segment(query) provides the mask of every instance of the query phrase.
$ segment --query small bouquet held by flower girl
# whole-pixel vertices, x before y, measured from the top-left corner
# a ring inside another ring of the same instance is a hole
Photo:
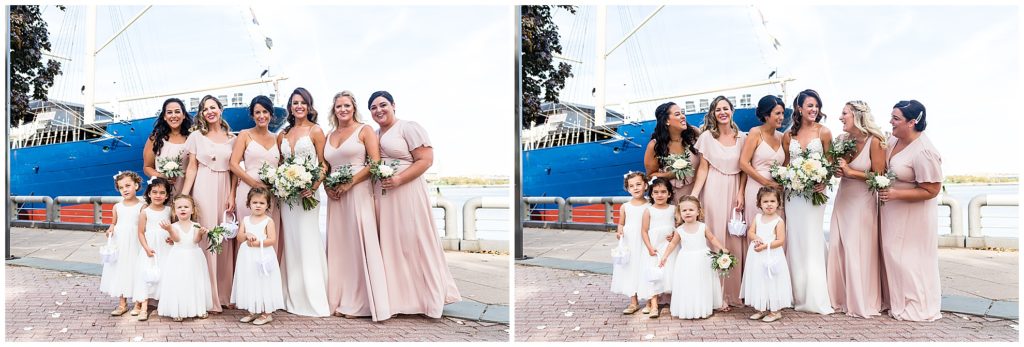
[[[717,252],[710,252],[709,255],[711,259],[711,265],[712,269],[716,271],[721,276],[727,276],[729,272],[734,266],[736,263],[736,258],[732,254],[724,252],[722,249]]]
[[[892,186],[892,181],[896,179],[895,174],[891,171],[886,172],[885,174],[881,174],[870,171],[866,172],[866,181],[869,190],[876,193],[876,199],[877,197],[877,192],[883,189],[886,189]],[[880,201],[879,204],[884,206],[884,202]]]
[[[833,170],[831,164],[824,160],[820,153],[805,150],[798,155],[792,158],[788,167],[773,164],[769,170],[772,178],[783,186],[787,194],[795,194],[810,199],[813,205],[818,206],[827,202],[828,198],[824,193],[815,191],[815,186],[822,183],[827,187],[832,185],[831,179]]]
[[[667,156],[659,158],[665,168],[665,170],[673,174],[679,180],[684,180],[685,178],[694,176],[694,168],[691,164],[687,155],[685,154],[671,154]]]
[[[215,254],[220,254],[223,249],[223,242],[227,237],[230,232],[225,227],[223,223],[212,229],[207,231],[207,237],[209,241],[208,251]],[[194,226],[198,229],[198,224]]]
[[[340,185],[345,184],[352,182],[353,177],[352,166],[349,164],[345,164],[340,166],[336,168],[325,178],[324,182],[325,188],[332,189]]]
[[[172,157],[165,157],[157,158],[156,163],[156,168],[159,174],[160,174],[167,178],[173,178],[182,177],[184,174],[182,162],[182,153],[180,153],[176,156]]]
[[[294,156],[287,159],[275,169],[271,168],[265,163],[259,172],[260,179],[273,187],[273,194],[285,201],[292,207],[295,201],[300,199],[304,210],[312,210],[318,206],[319,201],[315,196],[301,197],[302,191],[312,189],[316,178],[320,178],[322,170],[318,161],[302,156]]]
[[[396,174],[398,170],[397,168],[399,164],[398,160],[387,163],[383,160],[375,162],[371,160],[370,163],[370,174],[374,181],[378,182],[390,178]],[[382,189],[382,196],[386,196],[386,189]]]

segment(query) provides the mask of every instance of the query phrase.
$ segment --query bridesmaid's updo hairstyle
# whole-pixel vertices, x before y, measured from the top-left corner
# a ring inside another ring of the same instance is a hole
[[[297,87],[289,96],[286,104],[287,113],[287,117],[286,119],[288,124],[282,132],[286,135],[293,127],[296,121],[293,112],[292,103],[292,99],[295,95],[299,95],[307,105],[307,119],[314,124],[316,123],[318,113],[313,106],[313,99],[310,93],[304,87]]]
[[[157,117],[153,130],[149,138],[153,143],[152,147],[154,154],[159,155],[165,140],[169,140],[169,135],[172,129],[169,124],[165,119],[168,105],[173,103],[177,103],[181,109],[183,114],[182,122],[179,128],[179,133],[186,137],[190,134],[190,129],[193,123],[190,115],[182,100],[175,98],[169,98],[164,101],[160,113]]]
[[[651,180],[647,190],[647,195],[649,200],[651,204],[655,203],[653,196],[653,189],[657,186],[663,186],[668,192],[668,197],[667,201],[671,202],[673,200],[674,194],[672,186],[669,180],[665,178],[658,177]]]
[[[885,149],[887,140],[878,125],[876,125],[870,107],[863,101],[855,100],[845,103],[851,108],[853,115],[853,123],[855,128],[876,138],[884,149]]]
[[[156,186],[163,186],[168,197],[173,196],[173,185],[167,179],[159,177],[154,177],[149,181],[144,194],[144,198],[147,204],[152,204],[150,196],[152,189]]]
[[[339,98],[344,97],[348,98],[352,104],[353,108],[353,118],[354,122],[358,123],[362,123],[359,114],[356,101],[352,91],[345,90],[336,94],[333,99],[331,107],[331,116],[329,119],[329,124],[334,128],[338,128],[338,123],[337,116],[334,112],[334,104],[336,104]]]
[[[785,110],[785,105],[783,100],[777,96],[773,95],[766,95],[760,99],[757,106],[755,114],[758,120],[760,120],[764,124],[770,116],[773,110],[777,106],[782,106]]]
[[[720,102],[723,101],[727,103],[730,109],[734,111],[735,107],[729,99],[721,95],[713,99],[704,118],[704,123],[700,130],[702,131],[710,131],[712,135],[715,139],[719,138],[720,134],[719,124],[715,116],[715,109]],[[733,130],[736,138],[740,137],[740,132],[733,118],[730,118],[729,125]]]
[[[802,91],[795,97],[793,105],[793,124],[791,128],[791,134],[795,137],[801,127],[802,119],[799,108],[803,106],[807,98],[812,97],[817,101],[819,109],[815,122],[819,122],[827,117],[821,110],[822,106],[822,102],[818,93],[811,89],[807,89]]]
[[[268,189],[260,187],[254,187],[248,192],[246,202],[246,207],[250,207],[252,200],[254,196],[261,196],[267,201],[268,207],[268,211],[272,206],[272,200],[270,191]]]
[[[769,186],[762,186],[758,191],[756,197],[756,206],[761,209],[761,200],[763,196],[768,195],[774,195],[778,202],[778,206],[777,211],[783,207],[784,202],[781,192],[777,189],[773,187]]]
[[[373,93],[372,93],[368,101],[368,109],[372,107],[373,103],[373,99],[374,100],[378,97],[383,97],[386,99],[393,105],[395,104],[393,96],[388,92],[386,91],[377,91]]]
[[[129,170],[127,171],[121,171],[117,173],[114,177],[115,189],[119,189],[117,183],[121,180],[125,178],[129,178],[137,185],[141,185],[142,180],[140,175],[133,171]]]
[[[690,195],[684,195],[680,200],[678,205],[681,206],[685,202],[689,202],[694,204],[697,208],[698,215],[697,217],[697,221],[704,222],[704,212],[701,203],[699,199]]]
[[[268,97],[264,95],[258,95],[252,99],[248,108],[249,116],[252,117],[255,115],[255,106],[258,105],[263,106],[267,110],[268,110],[272,118],[274,113],[274,108],[272,100]]]
[[[895,104],[893,108],[901,110],[904,118],[908,121],[914,120],[916,123],[913,129],[918,132],[923,132],[926,128],[927,124],[926,117],[927,116],[925,106],[917,100],[904,100]]]
[[[671,140],[668,125],[669,111],[671,107],[677,105],[673,102],[667,102],[658,106],[655,111],[656,121],[656,125],[654,131],[651,136],[651,139],[655,140],[655,155],[658,157],[664,157],[669,155],[669,144]],[[696,129],[687,123],[686,128],[682,132],[682,145],[693,154],[699,154],[694,146],[698,135]]]
[[[191,130],[194,131],[198,130],[205,136],[209,130],[209,124],[203,116],[203,108],[208,100],[213,100],[216,104],[218,108],[222,110],[221,119],[220,123],[222,128],[229,137],[231,136],[231,129],[227,122],[223,116],[223,104],[215,97],[211,95],[205,95],[201,100],[199,104],[199,109],[197,112],[195,122]]]
[[[645,178],[645,174],[643,172],[635,171],[630,171],[624,175],[623,187],[628,190],[628,182],[632,179],[637,177],[646,184]]]

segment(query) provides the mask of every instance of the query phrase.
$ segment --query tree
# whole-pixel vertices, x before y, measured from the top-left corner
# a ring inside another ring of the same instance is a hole
[[[541,111],[541,102],[557,102],[560,91],[564,88],[566,79],[572,77],[571,66],[564,62],[560,62],[557,66],[553,65],[553,54],[562,52],[557,26],[551,21],[551,11],[555,8],[562,8],[575,15],[576,10],[575,6],[563,5],[556,6],[522,6],[521,14],[522,26],[522,56],[523,72],[522,76],[523,108],[523,127],[528,128],[535,124],[543,123],[546,118]]]
[[[16,126],[34,120],[34,115],[30,112],[29,105],[30,100],[47,100],[47,92],[54,82],[54,77],[61,73],[61,64],[54,60],[43,61],[42,53],[51,49],[47,27],[47,23],[43,20],[38,6],[10,6],[10,44],[11,74],[10,78],[11,90],[11,126]],[[65,10],[64,6],[58,6],[61,11]]]

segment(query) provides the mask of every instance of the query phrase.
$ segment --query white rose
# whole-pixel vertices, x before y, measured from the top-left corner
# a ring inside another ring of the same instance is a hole
[[[341,175],[341,173],[336,171],[336,172],[331,173],[330,176],[333,179],[339,179]]]
[[[717,262],[719,269],[729,269],[732,264],[730,257],[726,256],[722,256],[717,259]]]
[[[305,162],[305,157],[303,156],[296,156],[294,160],[294,163],[297,165],[303,165]]]
[[[820,153],[816,152],[811,152],[809,156],[810,158],[815,160],[819,160],[822,158]]]
[[[885,176],[876,176],[874,179],[877,186],[881,188],[887,188],[891,182],[889,178]]]
[[[180,166],[175,162],[172,161],[165,163],[163,166],[164,171],[168,171],[177,169]]]
[[[689,166],[689,162],[683,159],[677,159],[672,163],[672,167],[678,170],[682,170]]]
[[[390,166],[386,165],[380,165],[379,170],[380,174],[384,177],[388,177],[392,176],[395,172],[394,168]]]

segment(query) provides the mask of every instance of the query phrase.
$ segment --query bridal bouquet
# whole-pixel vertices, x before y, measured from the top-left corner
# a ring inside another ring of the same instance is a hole
[[[320,177],[322,170],[318,161],[299,155],[288,158],[279,166],[274,171],[272,178],[273,191],[275,195],[284,200],[292,207],[295,200],[300,199],[304,210],[312,210],[318,206],[319,201],[315,196],[305,197],[301,197],[302,191],[312,189],[315,183],[315,179]],[[261,179],[263,169],[261,167]],[[269,167],[265,165],[264,168]]]
[[[694,169],[689,160],[688,155],[684,154],[672,154],[667,156],[659,158],[667,171],[675,175],[676,179],[683,180],[687,177],[692,177],[694,174]]]
[[[892,184],[892,181],[896,179],[895,174],[891,171],[886,172],[885,174],[881,174],[869,171],[866,174],[866,181],[869,190],[876,193],[880,190],[889,188]],[[884,205],[884,202],[880,202],[880,205]]]
[[[156,161],[156,168],[157,172],[167,178],[171,178],[182,177],[184,174],[182,163],[182,155],[180,152],[177,156],[171,157],[159,157]]]
[[[815,206],[821,205],[827,202],[828,198],[824,193],[815,191],[815,186],[822,183],[827,187],[832,185],[831,178],[833,170],[832,165],[823,159],[820,153],[806,150],[790,159],[790,166],[784,167],[773,165],[770,169],[770,173],[774,179],[782,185],[787,192],[810,199]]]
[[[394,161],[389,164],[384,162],[383,160],[376,162],[370,161],[370,174],[374,181],[381,181],[385,179],[390,178],[396,174],[398,169],[397,168],[399,163],[398,161]],[[382,189],[382,196],[386,196],[386,189]]]
[[[851,139],[847,139],[846,136],[841,136],[834,141],[829,151],[829,156],[835,160],[842,158],[848,158],[853,155],[856,149],[856,141]]]
[[[711,260],[711,266],[713,270],[717,271],[720,276],[727,276],[730,270],[735,266],[737,262],[735,257],[729,253],[724,252],[722,249],[717,252],[713,252],[709,253]]]
[[[325,188],[332,189],[342,184],[346,184],[352,182],[353,177],[352,166],[349,164],[345,164],[340,166],[336,168],[325,178],[324,182]]]

